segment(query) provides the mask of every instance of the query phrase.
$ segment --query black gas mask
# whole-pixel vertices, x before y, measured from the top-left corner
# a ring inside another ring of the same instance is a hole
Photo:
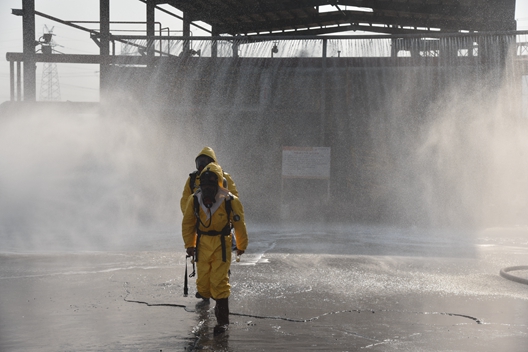
[[[211,208],[216,201],[216,196],[218,189],[218,179],[217,175],[213,172],[209,171],[204,171],[200,176],[200,187],[202,195],[202,202],[206,208]]]
[[[205,155],[199,155],[195,160],[196,165],[196,169],[200,172],[210,163],[215,161],[213,159]]]

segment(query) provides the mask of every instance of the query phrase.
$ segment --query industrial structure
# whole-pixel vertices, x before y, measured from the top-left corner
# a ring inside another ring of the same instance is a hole
[[[100,65],[100,100],[110,99],[114,90],[124,92],[131,101],[141,102],[175,122],[178,128],[199,127],[202,134],[209,135],[212,143],[240,156],[241,164],[251,165],[258,160],[260,167],[270,171],[263,175],[252,169],[250,177],[269,191],[270,198],[263,198],[257,190],[244,196],[257,200],[253,204],[261,209],[277,209],[269,206],[280,192],[284,200],[299,188],[281,188],[280,151],[283,146],[318,146],[332,148],[328,198],[325,184],[321,203],[343,204],[342,211],[381,216],[393,213],[387,200],[399,198],[386,178],[393,168],[402,167],[394,161],[413,148],[411,142],[402,147],[403,136],[411,136],[431,120],[429,103],[433,102],[448,88],[470,82],[476,87],[488,82],[498,83],[507,75],[515,80],[528,73],[528,60],[524,54],[527,33],[515,31],[515,0],[292,0],[285,1],[222,0],[137,0],[145,3],[145,33],[140,35],[119,35],[113,33],[109,10],[110,0],[100,0],[99,31],[36,11],[35,0],[22,0],[23,7],[12,11],[23,20],[24,53],[7,53],[11,68],[11,101],[35,101],[35,62],[91,63]],[[99,55],[35,53],[35,15],[87,32],[100,49]],[[156,11],[162,11],[182,20],[182,36],[173,36],[156,31]],[[137,48],[136,55],[121,55],[116,52],[116,42]],[[301,180],[300,188],[321,189],[320,180]],[[237,143],[224,137],[241,128],[245,139],[237,138]],[[193,25],[211,36],[190,36]],[[175,11],[169,11],[160,4],[170,5]],[[392,142],[404,149],[395,150]],[[262,156],[262,148],[271,152]],[[209,121],[215,128],[206,127]],[[361,31],[350,36],[350,31]]]
[[[215,0],[182,1],[174,0],[137,0],[145,3],[145,35],[139,37],[150,43],[144,47],[145,56],[156,57],[155,43],[161,40],[184,40],[187,49],[191,43],[183,38],[190,38],[191,26],[197,26],[215,36],[230,36],[232,41],[242,39],[251,41],[278,38],[305,37],[341,33],[347,31],[363,31],[367,33],[380,33],[394,36],[393,56],[400,50],[420,51],[420,47],[412,48],[409,40],[395,40],[407,35],[435,36],[441,34],[515,31],[516,27],[514,18],[515,0],[451,0],[447,1],[427,0],[414,1],[384,0],[369,1],[363,0],[340,0],[263,1],[241,0],[227,2]],[[8,53],[7,58],[11,65],[11,100],[22,100],[22,95],[14,93],[20,91],[22,73],[15,72],[14,63],[20,71],[20,63],[23,63],[24,100],[30,101],[35,100],[35,62],[100,63],[101,89],[105,89],[105,79],[109,66],[124,61],[111,50],[112,44],[134,40],[132,36],[116,36],[111,33],[110,10],[110,0],[99,1],[100,11],[99,30],[97,31],[34,10],[36,0],[22,0],[22,9],[13,9],[13,14],[22,17],[24,49],[22,54]],[[100,56],[81,55],[62,55],[50,58],[49,53],[35,54],[35,16],[41,16],[73,27],[88,32],[100,48]],[[157,36],[155,26],[155,10],[168,12],[157,5],[168,4],[176,10],[172,15],[183,20],[183,35],[178,37]],[[420,46],[437,45],[436,41],[420,42]],[[197,25],[197,20],[210,24],[210,29]],[[152,64],[152,60],[145,58],[134,62]],[[213,44],[210,56],[216,57],[216,48]],[[319,11],[323,6],[331,6],[331,11]]]

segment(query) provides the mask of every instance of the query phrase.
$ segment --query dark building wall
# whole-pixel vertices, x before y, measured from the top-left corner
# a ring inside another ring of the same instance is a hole
[[[179,63],[148,68],[115,67],[113,72],[116,91],[125,91],[129,99],[141,101],[164,114],[167,121],[174,121],[168,128],[189,130],[189,143],[219,146],[217,152],[224,157],[221,163],[235,178],[248,212],[267,219],[281,217],[281,200],[296,209],[290,216],[298,219],[311,218],[317,214],[330,218],[368,221],[401,218],[406,211],[401,208],[402,187],[409,187],[407,206],[418,207],[413,216],[417,218],[427,217],[419,212],[420,183],[412,169],[411,156],[419,144],[424,130],[432,118],[431,107],[442,93],[461,82],[476,84],[485,76],[477,58],[468,57],[447,63],[436,58],[354,59],[294,59],[216,59],[198,58],[182,59]],[[283,180],[281,176],[281,152],[283,146],[331,146],[330,203],[327,199],[327,182],[319,180]]]

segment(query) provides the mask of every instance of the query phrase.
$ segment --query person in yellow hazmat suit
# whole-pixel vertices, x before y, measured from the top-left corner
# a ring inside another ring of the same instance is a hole
[[[198,190],[199,184],[199,175],[205,166],[212,162],[217,163],[217,158],[214,151],[211,147],[205,146],[200,152],[195,159],[196,169],[194,172],[190,173],[183,190],[180,202],[180,206],[183,214],[188,198]],[[231,175],[223,171],[223,177],[225,182],[224,187],[228,189],[235,196],[239,197],[238,191]],[[236,250],[236,239],[233,238],[232,250]]]
[[[231,250],[232,238],[231,227],[233,227],[237,245],[237,256],[243,255],[248,245],[248,239],[243,207],[238,197],[233,194],[223,187],[223,173],[221,167],[215,163],[209,163],[199,175],[200,183],[199,189],[189,198],[185,207],[182,223],[182,235],[187,254],[194,257],[197,267],[197,297],[206,299],[211,298],[216,301],[215,312],[217,323],[214,329],[215,334],[224,333],[229,327],[229,308],[228,299],[230,295],[229,272],[231,261]]]
[[[185,207],[188,199],[192,194],[196,192],[199,186],[199,180],[198,176],[207,165],[212,162],[217,163],[217,159],[214,151],[212,148],[205,146],[195,159],[196,167],[197,170],[191,173],[187,179],[186,183],[183,190],[182,195],[180,202],[182,213],[185,211]],[[227,189],[234,195],[238,197],[239,195],[235,183],[232,178],[230,174],[223,172],[223,178],[225,178],[227,185]]]

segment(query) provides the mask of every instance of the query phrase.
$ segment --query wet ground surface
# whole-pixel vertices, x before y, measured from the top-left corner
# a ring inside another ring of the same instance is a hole
[[[528,340],[528,286],[501,277],[498,272],[505,267],[528,265],[528,231],[524,229],[494,229],[483,231],[463,231],[403,229],[376,226],[320,225],[288,227],[250,226],[251,246],[240,262],[232,265],[231,326],[226,336],[214,337],[212,331],[215,321],[212,309],[215,304],[201,305],[194,297],[194,280],[190,279],[189,297],[183,297],[184,254],[178,241],[169,236],[152,238],[155,245],[141,251],[144,241],[136,248],[85,252],[74,249],[46,253],[40,252],[4,251],[0,256],[0,351],[13,351],[291,351],[525,351]],[[509,273],[528,279],[528,271],[518,270]]]

